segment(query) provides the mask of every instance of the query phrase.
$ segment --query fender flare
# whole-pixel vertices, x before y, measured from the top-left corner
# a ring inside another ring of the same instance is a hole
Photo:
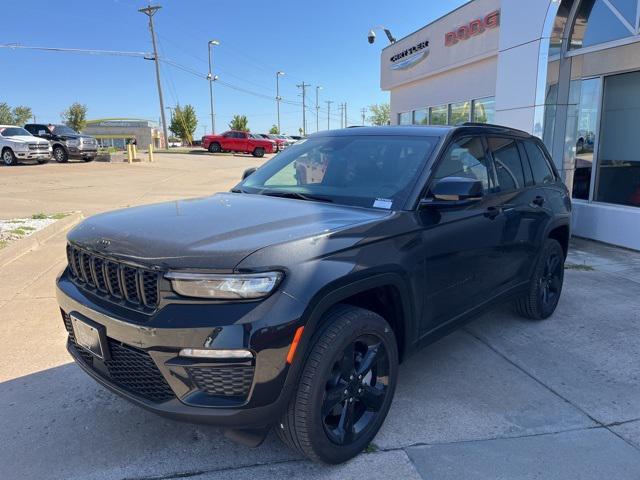
[[[324,314],[331,308],[343,300],[356,294],[376,287],[391,286],[397,290],[402,310],[404,333],[402,340],[404,347],[401,359],[406,357],[413,344],[410,340],[415,332],[415,323],[413,305],[409,296],[407,284],[398,273],[389,272],[370,275],[361,272],[358,277],[366,275],[362,278],[345,277],[333,282],[324,287],[312,298],[301,317],[300,326],[304,325],[305,329],[296,352],[296,357],[290,367],[285,383],[284,390],[295,387],[303,367],[310,352],[310,347],[322,329],[321,321]]]

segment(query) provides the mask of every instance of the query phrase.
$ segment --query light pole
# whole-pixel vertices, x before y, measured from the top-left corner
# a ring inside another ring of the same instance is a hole
[[[330,130],[330,120],[331,104],[335,102],[332,101],[325,101],[325,102],[327,105],[327,130]]]
[[[279,77],[284,75],[286,74],[282,71],[277,71],[276,74],[276,92],[277,114],[277,122],[278,134],[281,134],[280,123],[280,102],[281,98],[279,94]]]
[[[323,88],[322,86],[316,86],[315,106],[316,112],[316,132],[320,131],[319,130],[319,90]]]
[[[216,40],[210,40],[208,43],[208,49],[209,71],[207,77],[209,82],[210,100],[210,113],[211,117],[212,133],[216,134],[215,133],[215,119],[214,108],[213,87],[213,83],[214,79],[212,73],[212,46],[217,46],[221,43]]]

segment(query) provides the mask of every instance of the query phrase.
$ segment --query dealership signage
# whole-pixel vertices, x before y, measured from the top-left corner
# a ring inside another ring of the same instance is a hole
[[[415,45],[391,56],[390,60],[392,64],[390,68],[394,70],[400,70],[409,68],[423,60],[428,56],[429,51],[428,47],[430,43],[427,41],[421,41]]]
[[[479,35],[490,29],[494,29],[498,27],[500,23],[500,10],[495,10],[481,18],[473,20],[466,24],[460,26],[454,30],[445,34],[445,46],[449,47]]]

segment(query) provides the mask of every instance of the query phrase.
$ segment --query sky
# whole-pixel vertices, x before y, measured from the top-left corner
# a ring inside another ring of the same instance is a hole
[[[315,88],[319,85],[320,129],[327,128],[327,100],[332,101],[330,123],[332,129],[340,126],[338,104],[347,102],[349,124],[361,124],[361,109],[375,103],[388,102],[389,95],[379,87],[380,51],[387,43],[382,32],[378,32],[375,45],[367,43],[367,31],[374,25],[385,25],[400,39],[462,4],[467,0],[359,0],[291,1],[157,0],[162,7],[154,18],[159,48],[162,81],[165,107],[193,104],[199,117],[196,138],[211,130],[208,82],[204,77],[208,71],[207,41],[215,39],[221,43],[213,49],[213,72],[226,84],[214,83],[216,131],[226,130],[233,114],[245,114],[252,132],[265,132],[276,122],[275,86],[277,70],[286,72],[280,79],[281,123],[283,133],[296,134],[302,125],[302,106],[283,102],[301,103],[299,84],[303,81],[311,85],[307,90],[307,132],[316,131]],[[75,101],[87,105],[89,119],[121,117],[159,120],[160,112],[153,62],[136,57],[95,55],[0,48],[0,102],[31,107],[38,122],[59,122],[61,112]],[[147,5],[144,0],[32,0],[26,1],[2,0],[2,24],[0,44],[145,52],[153,52],[146,16],[136,10]]]

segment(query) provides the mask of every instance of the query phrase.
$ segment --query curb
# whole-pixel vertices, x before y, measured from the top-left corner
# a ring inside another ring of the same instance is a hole
[[[39,247],[54,236],[70,228],[80,221],[83,217],[82,212],[74,212],[67,216],[36,232],[29,236],[19,240],[0,250],[0,268],[1,268],[14,261],[25,254]]]

